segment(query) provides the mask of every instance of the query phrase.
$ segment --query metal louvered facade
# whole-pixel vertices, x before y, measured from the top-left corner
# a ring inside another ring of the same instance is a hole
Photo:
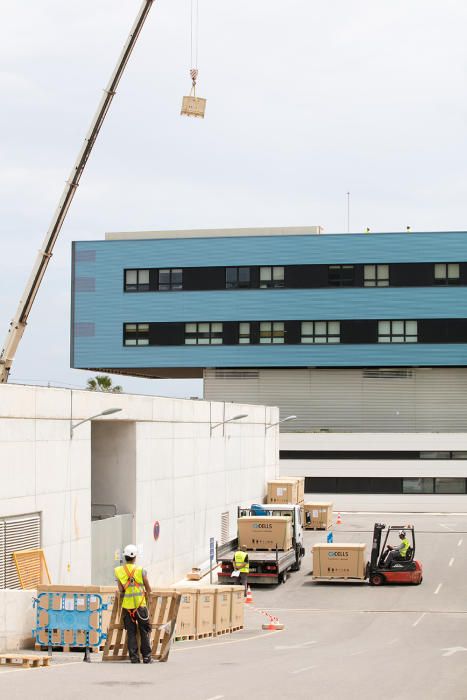
[[[13,552],[24,550],[41,548],[41,521],[40,514],[31,514],[27,515],[0,519],[0,588],[18,589],[21,588],[13,556]]]
[[[285,432],[315,432],[319,431],[344,432],[465,432],[467,423],[467,368],[427,368],[309,369],[240,370],[226,370],[205,369],[204,374],[204,399],[279,406],[281,417],[296,415],[298,419],[286,423]]]

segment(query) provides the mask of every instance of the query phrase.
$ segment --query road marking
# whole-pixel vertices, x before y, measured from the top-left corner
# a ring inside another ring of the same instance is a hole
[[[442,583],[439,583],[434,593],[436,595],[438,594],[442,586]]]
[[[238,639],[230,641],[192,646],[181,648],[176,648],[171,651],[176,652],[180,652],[198,649],[210,647],[216,647],[225,645],[229,645],[252,640],[260,640],[272,635],[280,634],[282,632],[279,630],[275,630],[266,633],[246,638]]]
[[[274,647],[275,650],[289,650],[305,648],[306,647],[318,643],[315,641],[309,641],[307,642],[301,643],[293,645],[287,645],[289,646],[283,645]]]
[[[316,668],[316,666],[314,665],[312,666],[305,667],[292,671],[289,672],[294,675],[297,674]]]
[[[72,665],[79,662],[78,660],[70,662],[60,663],[54,665],[46,666],[42,666],[38,667],[39,670],[43,669],[56,670],[65,666]],[[30,667],[26,668],[19,668],[4,670],[2,669],[0,672],[0,679],[4,675],[11,673],[26,671],[30,671]]]
[[[463,647],[454,647],[450,648],[444,648],[440,650],[447,652],[443,654],[441,655],[445,657],[451,656],[458,652],[465,651],[467,651],[467,648]]]
[[[452,566],[455,560],[455,558],[451,558],[448,565],[449,567],[453,567]]]
[[[457,547],[458,545],[458,547],[462,545],[463,541],[462,537],[458,542]]]
[[[426,614],[427,613],[422,613],[422,615],[414,622],[412,626],[415,627],[418,625]]]
[[[211,696],[213,697],[206,699],[209,700],[221,700],[226,696],[220,695],[215,695],[217,696]]]

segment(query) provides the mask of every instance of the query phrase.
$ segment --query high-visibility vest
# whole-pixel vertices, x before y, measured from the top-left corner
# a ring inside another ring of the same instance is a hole
[[[234,556],[236,566],[236,570],[240,570],[241,573],[249,573],[249,562],[245,562],[245,560],[248,556],[246,552],[241,551],[237,551]],[[239,564],[243,564],[243,567],[239,568]]]
[[[124,588],[124,593],[122,603],[122,607],[126,609],[137,609],[146,603],[146,596],[143,578],[143,568],[130,565],[115,567],[115,576]]]
[[[401,558],[405,558],[407,553],[408,548],[410,547],[410,543],[406,537],[402,541],[402,547],[399,551]]]

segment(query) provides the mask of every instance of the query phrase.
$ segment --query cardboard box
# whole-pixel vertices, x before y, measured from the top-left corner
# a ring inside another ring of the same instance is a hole
[[[245,546],[249,549],[254,550],[289,550],[292,546],[292,523],[290,517],[282,516],[273,516],[267,517],[253,516],[238,518],[238,529],[239,547]]]
[[[295,479],[285,479],[281,480],[277,480],[268,482],[267,495],[267,503],[283,503],[294,504],[298,503],[298,481]]]
[[[313,578],[346,578],[365,579],[367,561],[366,556],[366,544],[362,543],[345,543],[333,544],[321,543],[314,545],[312,549],[313,559]]]
[[[242,586],[231,586],[231,599],[230,622],[230,626],[233,630],[244,627],[244,615],[245,603],[244,590]]]
[[[197,635],[212,635],[214,632],[214,612],[216,589],[214,588],[200,588],[198,590],[196,612],[196,631]]]
[[[303,505],[302,514],[303,515],[302,524],[305,529],[321,529],[326,530],[332,527],[333,506],[333,502],[315,502],[311,503],[306,503]]]
[[[197,604],[198,600],[197,589],[191,588],[175,588],[176,592],[181,594],[181,600],[177,618],[175,637],[180,638],[195,637],[197,633],[196,622]]]
[[[216,634],[227,631],[231,628],[231,616],[232,594],[233,586],[217,586],[215,594],[214,615],[214,630]],[[242,595],[243,593],[243,587],[242,589]]]
[[[298,485],[297,488],[297,503],[301,503],[304,501],[305,481],[305,476],[290,476],[288,477],[281,477],[277,480],[284,481],[296,481]]]

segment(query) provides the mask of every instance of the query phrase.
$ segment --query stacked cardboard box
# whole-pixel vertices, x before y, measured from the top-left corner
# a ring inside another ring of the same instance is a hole
[[[301,476],[289,476],[287,477],[279,477],[278,481],[283,481],[288,482],[295,481],[297,484],[297,503],[300,504],[304,502],[305,481],[305,477]]]
[[[303,517],[302,522],[304,529],[326,530],[332,527],[333,503],[331,502],[313,502],[313,503],[304,503],[302,510]]]
[[[268,482],[267,489],[267,503],[272,504],[295,504],[299,503],[298,497],[299,489],[299,482],[293,478],[291,479],[280,479]]]
[[[212,586],[203,588],[189,587],[175,587],[176,592],[180,593],[182,597],[178,616],[175,637],[180,640],[204,638],[235,631],[243,628],[244,620],[244,591],[242,586]]]
[[[238,530],[239,546],[252,550],[273,550],[277,549],[287,551],[292,547],[292,522],[290,517],[284,516],[250,516],[238,518]]]
[[[313,559],[313,578],[346,578],[365,579],[367,563],[366,554],[366,545],[363,543],[349,543],[329,544],[322,543],[314,545],[312,549]]]

